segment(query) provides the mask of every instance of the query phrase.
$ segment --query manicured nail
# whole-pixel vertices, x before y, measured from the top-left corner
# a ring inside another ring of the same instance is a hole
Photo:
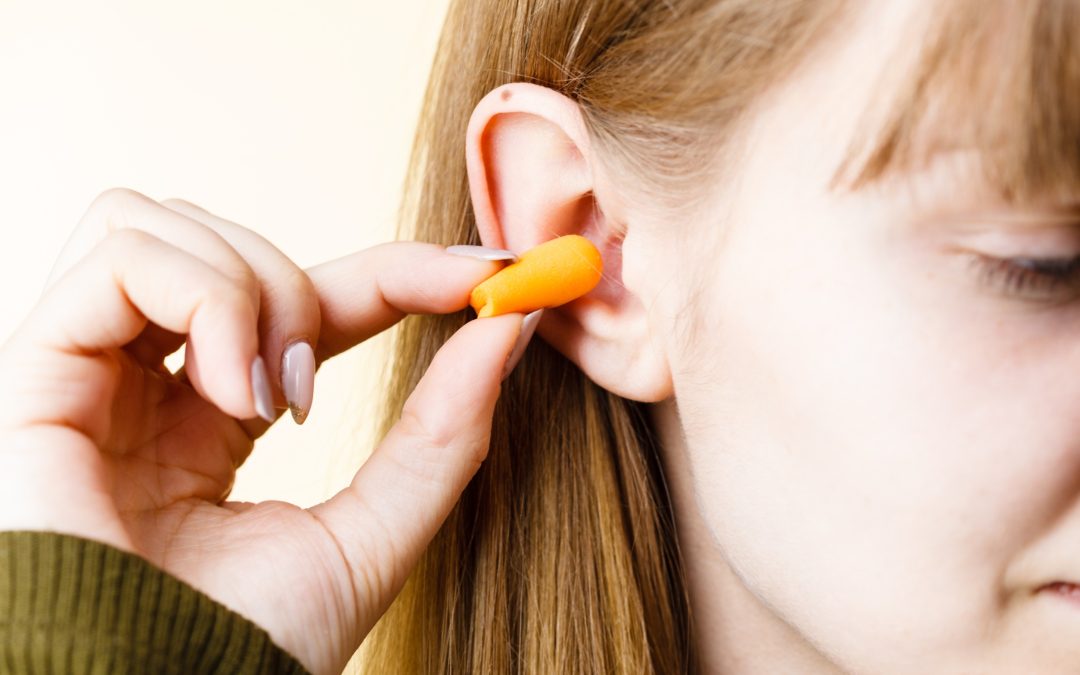
[[[488,260],[509,260],[516,261],[518,256],[511,251],[483,246],[469,245],[451,245],[444,250],[451,254]]]
[[[302,425],[310,410],[313,398],[315,367],[315,357],[311,345],[306,341],[299,341],[290,345],[284,352],[281,373],[283,390],[295,423]]]
[[[272,424],[275,420],[272,394],[269,383],[269,379],[265,365],[261,355],[257,355],[252,364],[251,371],[252,389],[256,410],[259,416]]]
[[[544,310],[538,309],[526,315],[523,320],[521,330],[514,347],[511,352],[506,361],[502,375],[503,381],[509,375],[520,360],[526,349],[540,319]]]

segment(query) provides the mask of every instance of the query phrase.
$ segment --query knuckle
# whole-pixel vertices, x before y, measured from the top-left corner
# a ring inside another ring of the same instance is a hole
[[[190,208],[200,209],[202,208],[187,200],[180,198],[173,197],[165,199],[160,202],[163,206],[170,208],[181,208],[179,209]]]
[[[486,460],[489,449],[489,437],[475,438],[464,430],[455,428],[453,424],[434,428],[406,403],[400,418],[403,434],[402,443],[392,455],[400,469],[418,483],[435,487],[445,487],[448,481],[452,484],[461,470],[471,477]]]
[[[409,438],[416,443],[425,447],[442,447],[450,443],[453,439],[452,435],[447,433],[443,430],[434,429],[416,409],[410,398],[404,405],[400,416],[400,420]]]
[[[236,279],[238,286],[251,296],[258,297],[260,283],[259,278],[252,266],[239,253],[234,256],[235,262],[235,267],[230,276]]]
[[[321,320],[321,310],[318,294],[314,284],[306,273],[293,265],[288,263],[271,279],[266,279],[266,285],[274,306],[273,316],[268,317],[267,329],[269,334],[283,341],[295,337],[298,330],[307,335],[313,346]]]
[[[145,231],[133,228],[122,228],[109,232],[97,245],[110,255],[127,256],[134,255],[135,251],[146,246],[150,242],[160,241],[153,235]]]
[[[391,453],[391,459],[396,466],[395,473],[402,477],[402,483],[419,494],[430,491],[435,492],[443,488],[447,479],[446,463],[437,459],[440,454],[436,451],[441,449],[411,437],[395,452]]]
[[[444,436],[435,434],[415,412],[405,408],[402,412],[401,418],[404,433],[399,446],[390,454],[401,472],[413,481],[422,485],[441,486],[446,479],[447,440]]]
[[[248,261],[230,247],[230,253],[226,262],[219,263],[218,270],[228,281],[231,290],[243,298],[245,303],[253,306],[258,310],[261,299],[261,285],[259,277]]]
[[[219,289],[214,289],[211,295],[213,301],[228,308],[248,312],[253,308],[253,304],[251,296],[245,289],[232,283],[224,282]]]
[[[116,203],[120,203],[142,197],[141,193],[126,187],[113,187],[107,189],[102,192],[95,198],[94,203],[99,203],[105,205]]]
[[[133,189],[122,187],[114,187],[106,190],[97,195],[87,209],[81,221],[84,225],[88,223],[96,229],[100,229],[107,233],[122,229],[126,229],[124,225],[127,219],[126,215],[133,205],[148,198]]]
[[[252,268],[245,263],[241,272],[241,279],[237,287],[245,298],[245,302],[255,309],[256,317],[261,310],[262,296],[262,288],[258,277]]]
[[[90,208],[93,211],[101,211],[110,212],[121,208],[125,205],[137,199],[142,198],[142,195],[136,191],[125,187],[112,187],[98,194],[91,203]]]
[[[198,313],[206,315],[208,320],[214,323],[224,321],[231,325],[235,326],[238,320],[243,325],[256,326],[258,313],[247,293],[228,280],[214,279],[202,288]]]
[[[313,282],[306,272],[301,269],[290,262],[282,273],[281,277],[275,282],[281,290],[283,292],[290,296],[307,298],[316,296],[317,292]]]

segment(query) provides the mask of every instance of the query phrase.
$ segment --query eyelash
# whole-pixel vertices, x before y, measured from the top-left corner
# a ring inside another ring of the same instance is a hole
[[[1060,296],[1065,290],[1070,289],[1075,293],[1080,291],[1080,256],[1069,258],[998,258],[976,254],[973,261],[981,280],[1010,294],[1021,296],[1036,294],[1046,294],[1052,299]]]

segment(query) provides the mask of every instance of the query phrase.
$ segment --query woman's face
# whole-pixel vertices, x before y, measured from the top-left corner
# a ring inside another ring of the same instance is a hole
[[[1080,254],[1080,225],[1061,221],[1062,211],[1003,206],[971,171],[977,157],[960,150],[940,155],[927,169],[853,193],[830,190],[827,184],[848,146],[863,107],[889,70],[898,11],[872,13],[846,41],[768,97],[743,138],[742,163],[711,197],[714,215],[701,217],[684,243],[668,235],[627,240],[622,258],[627,271],[662,247],[673,255],[698,257],[696,286],[677,299],[658,272],[654,291],[675,308],[694,292],[694,342],[668,345],[679,417],[697,506],[711,541],[707,547],[770,616],[845,671],[864,673],[1055,673],[1080,671],[1080,597],[1036,589],[1054,581],[1080,582],[1080,297],[1075,284],[1042,282],[1010,291],[1008,273],[979,274],[971,256],[1006,258],[1073,258]],[[705,651],[723,642],[703,633]],[[685,314],[654,318],[658,322],[683,322]],[[725,597],[709,599],[724,613]]]

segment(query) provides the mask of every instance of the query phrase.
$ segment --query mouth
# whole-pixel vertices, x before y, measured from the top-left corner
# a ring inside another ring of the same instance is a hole
[[[1054,581],[1039,587],[1036,592],[1043,592],[1059,596],[1066,600],[1073,602],[1080,608],[1080,584],[1064,581]]]

